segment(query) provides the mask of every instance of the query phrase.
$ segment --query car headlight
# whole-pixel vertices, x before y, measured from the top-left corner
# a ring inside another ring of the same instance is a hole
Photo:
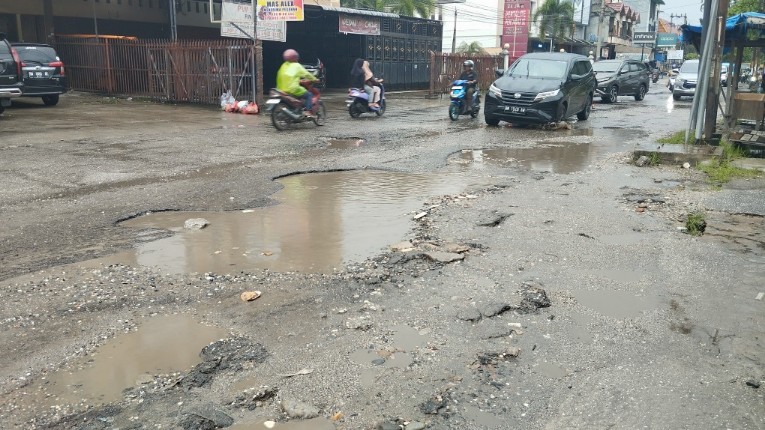
[[[535,102],[538,101],[544,100],[546,98],[553,97],[559,94],[560,90],[556,88],[556,90],[538,93],[534,100]]]
[[[501,98],[502,94],[501,90],[493,84],[491,84],[489,88],[489,93],[493,95],[498,98]]]

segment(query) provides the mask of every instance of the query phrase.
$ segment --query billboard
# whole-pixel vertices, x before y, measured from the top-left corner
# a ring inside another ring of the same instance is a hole
[[[381,28],[380,19],[378,18],[366,17],[343,14],[339,14],[339,32],[346,34],[380,35]]]
[[[591,0],[573,0],[574,8],[574,14],[573,18],[576,23],[585,26],[589,25],[589,21],[591,6]]]
[[[257,0],[257,12],[259,21],[304,21],[304,13],[303,0]]]
[[[221,12],[221,36],[225,37],[242,38],[251,38],[254,25],[253,21],[252,6],[250,3],[239,3],[223,2]],[[286,21],[266,21],[258,20],[257,39],[271,41],[286,42]]]
[[[652,32],[634,32],[633,37],[633,44],[644,45],[654,45],[656,37],[656,33]]]
[[[667,53],[667,59],[670,60],[683,60],[684,56],[684,54],[683,50],[668,50]]]
[[[530,0],[505,0],[503,14],[503,30],[501,38],[502,45],[509,44],[510,57],[514,58],[522,55],[527,52],[531,4]]]
[[[678,42],[678,35],[671,33],[657,33],[656,46],[659,47],[670,47],[674,48]]]

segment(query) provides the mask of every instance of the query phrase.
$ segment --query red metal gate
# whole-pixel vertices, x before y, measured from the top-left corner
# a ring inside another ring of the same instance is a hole
[[[448,92],[451,83],[459,77],[462,71],[462,65],[465,60],[473,60],[475,64],[474,70],[476,71],[480,88],[485,89],[495,80],[495,69],[503,67],[503,60],[502,56],[441,53],[431,52],[430,81],[430,95]],[[510,63],[515,59],[511,58]]]
[[[244,41],[229,42],[224,40],[195,41],[138,40],[131,38],[96,36],[59,36],[56,40],[56,50],[65,64],[70,87],[74,90],[103,93],[109,95],[144,97],[162,101],[216,104],[223,92],[230,90],[235,97],[243,99],[251,98],[253,83],[254,44]]]

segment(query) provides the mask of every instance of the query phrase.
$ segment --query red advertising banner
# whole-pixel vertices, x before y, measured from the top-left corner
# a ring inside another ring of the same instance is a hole
[[[502,45],[509,44],[510,58],[516,58],[527,53],[531,3],[530,0],[505,0],[504,4],[503,19],[503,32],[501,38]]]
[[[368,35],[380,35],[380,31],[381,27],[379,19],[357,16],[343,14],[339,14],[339,33],[346,33]]]

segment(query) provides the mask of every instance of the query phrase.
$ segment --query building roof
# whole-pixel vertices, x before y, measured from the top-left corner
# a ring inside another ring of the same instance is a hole
[[[636,23],[640,23],[640,13],[635,9],[624,3],[620,2],[612,2],[606,4],[609,8],[615,11]]]

